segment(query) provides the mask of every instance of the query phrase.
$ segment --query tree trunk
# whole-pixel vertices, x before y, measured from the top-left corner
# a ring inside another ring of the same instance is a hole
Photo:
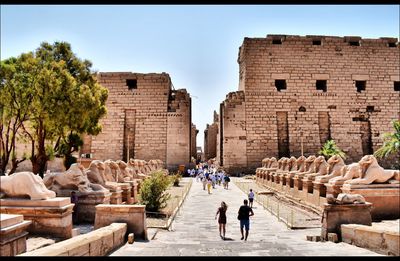
[[[45,153],[45,151],[43,155],[39,153],[31,158],[32,166],[32,172],[36,174],[40,174],[38,175],[43,178],[46,170],[47,161],[47,157]]]

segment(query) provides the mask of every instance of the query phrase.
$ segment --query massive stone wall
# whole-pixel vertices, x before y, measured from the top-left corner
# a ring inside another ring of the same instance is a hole
[[[167,158],[166,160],[168,168],[175,168],[181,164],[185,165],[190,162],[191,126],[191,98],[184,88],[183,90],[171,91],[171,93],[168,105],[167,126]]]
[[[242,104],[229,108],[229,96],[221,106],[222,143],[218,147],[220,158],[224,165],[254,168],[260,166],[262,159],[266,157],[280,157],[289,155],[300,156],[302,142],[305,155],[316,154],[322,145],[328,138],[332,138],[348,155],[348,162],[359,160],[361,156],[376,151],[382,144],[381,134],[392,131],[391,120],[400,118],[400,96],[399,77],[400,71],[399,46],[396,38],[364,39],[357,37],[305,36],[269,35],[265,38],[245,38],[239,50],[239,89],[243,94]],[[234,119],[242,124],[232,124]]]
[[[197,157],[196,147],[197,145],[197,135],[199,131],[196,127],[196,125],[192,123],[191,126],[191,158],[192,156],[195,160]]]
[[[220,121],[222,138],[220,138],[220,150],[222,151],[223,159],[218,162],[227,169],[232,169],[247,166],[247,156],[246,149],[247,145],[246,140],[246,126],[245,103],[244,91],[238,91],[236,92],[232,92],[227,95],[225,101],[222,103],[220,113]]]
[[[213,119],[213,123],[211,125],[207,124],[207,126],[204,132],[204,150],[205,158],[206,160],[217,157],[217,137],[218,133],[219,115],[214,111]]]
[[[188,164],[190,157],[191,100],[186,90],[172,90],[170,76],[165,73],[158,74],[154,73],[145,74],[128,72],[118,73],[100,72],[98,76],[99,83],[106,87],[109,91],[109,96],[106,103],[107,109],[107,116],[100,121],[103,127],[101,134],[94,136],[86,136],[80,153],[91,153],[93,158],[103,160],[110,159],[115,160],[122,159],[126,161],[129,152],[129,158],[136,158],[145,160],[160,159],[167,163],[167,167],[179,164]]]

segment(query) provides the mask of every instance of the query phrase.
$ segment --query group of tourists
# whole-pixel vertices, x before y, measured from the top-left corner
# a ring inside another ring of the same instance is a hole
[[[219,169],[212,164],[208,165],[207,163],[200,163],[194,168],[188,169],[187,172],[188,176],[195,178],[197,182],[202,182],[203,190],[207,190],[208,194],[212,194],[211,190],[216,188],[216,186],[223,186],[224,190],[229,188],[230,176],[221,169]],[[250,221],[249,217],[255,215],[252,209],[254,198],[254,193],[251,188],[248,194],[248,199],[243,200],[243,205],[239,209],[237,218],[240,222],[241,240],[247,241],[248,236],[250,227]],[[222,201],[220,206],[217,210],[215,217],[215,219],[218,219],[220,237],[225,240],[227,218],[226,214],[228,207],[226,203]]]
[[[216,188],[217,184],[219,186],[223,186],[224,190],[229,188],[230,177],[223,170],[219,169],[217,169],[214,165],[210,165],[204,164],[200,163],[202,164],[197,165],[196,168],[188,169],[187,171],[190,177],[191,177],[195,178],[197,182],[201,182],[203,186],[203,190],[207,190],[209,195],[210,193],[211,195],[211,190]]]

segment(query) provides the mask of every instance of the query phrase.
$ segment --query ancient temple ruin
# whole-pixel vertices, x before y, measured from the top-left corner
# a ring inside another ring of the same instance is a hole
[[[246,169],[253,170],[260,165],[261,160],[266,157],[285,157],[316,154],[327,139],[334,139],[339,147],[346,153],[348,162],[356,161],[364,155],[371,154],[382,145],[381,134],[391,131],[391,121],[400,118],[400,54],[397,38],[364,39],[356,36],[342,37],[310,35],[306,36],[286,35],[268,35],[264,38],[245,38],[238,54],[239,72],[239,90],[228,94],[220,105],[218,131],[217,161],[226,168],[235,170]]]
[[[191,96],[185,89],[174,90],[170,76],[166,73],[150,73],[146,74],[126,72],[99,72],[98,77],[99,83],[108,89],[109,95],[106,103],[107,109],[107,116],[101,120],[102,132],[96,136],[85,136],[84,145],[81,150],[81,154],[91,154],[91,158],[103,160],[110,159],[127,161],[128,158],[135,158],[144,160],[159,159],[166,163],[167,168],[174,168],[182,164],[189,164],[193,150],[196,145],[191,143],[196,140],[192,138],[193,132],[191,109]]]

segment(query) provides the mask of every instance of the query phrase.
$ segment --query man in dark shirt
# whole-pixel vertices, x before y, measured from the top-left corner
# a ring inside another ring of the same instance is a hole
[[[244,201],[244,205],[242,205],[239,209],[238,214],[238,218],[240,221],[240,226],[241,236],[242,234],[241,240],[243,240],[247,241],[248,234],[249,232],[250,222],[249,217],[254,215],[254,213],[252,209],[248,206],[248,201],[246,198]],[[245,227],[246,232],[244,237],[243,231],[243,227]]]

